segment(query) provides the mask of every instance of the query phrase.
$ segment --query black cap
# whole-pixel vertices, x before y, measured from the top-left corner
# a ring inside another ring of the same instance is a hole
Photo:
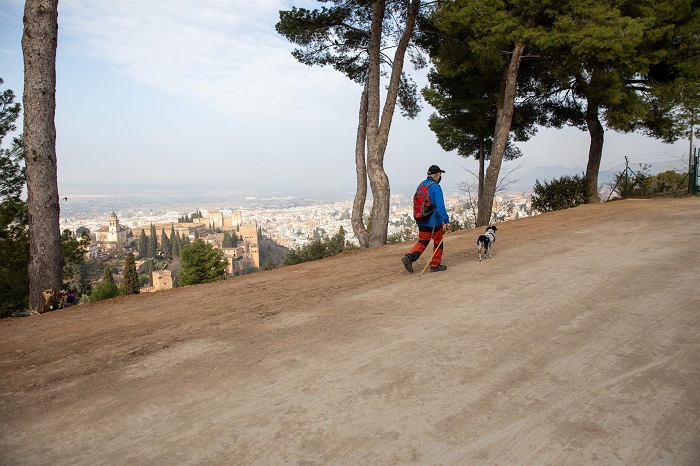
[[[440,173],[445,173],[445,171],[440,169],[440,167],[436,165],[431,165],[428,170],[427,174],[430,175]]]

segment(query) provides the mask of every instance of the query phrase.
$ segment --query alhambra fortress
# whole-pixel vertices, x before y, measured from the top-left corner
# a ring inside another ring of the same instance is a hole
[[[173,229],[176,235],[188,237],[191,241],[198,238],[223,251],[223,257],[227,262],[226,272],[230,275],[244,272],[247,268],[260,268],[257,223],[243,223],[241,211],[233,211],[230,217],[225,217],[223,213],[215,209],[210,211],[208,217],[194,218],[191,222],[183,223],[169,222],[155,224],[156,240],[160,248],[163,231],[170,241]],[[108,224],[96,231],[86,253],[89,258],[95,258],[101,255],[112,255],[119,251],[131,250],[135,252],[137,270],[143,271],[145,260],[139,258],[136,246],[142,233],[149,234],[152,224],[130,228],[120,224],[117,214],[112,212]],[[171,272],[167,270],[155,270],[152,274],[152,286],[142,288],[140,292],[152,292],[172,288],[173,284]],[[232,247],[223,247],[224,232],[236,235],[236,245]]]

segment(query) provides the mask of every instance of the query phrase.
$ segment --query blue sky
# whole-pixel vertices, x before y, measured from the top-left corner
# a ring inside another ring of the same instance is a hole
[[[57,63],[57,104],[56,115],[59,188],[72,184],[183,184],[235,190],[288,192],[322,190],[353,193],[355,186],[354,145],[361,88],[330,68],[308,67],[297,62],[290,53],[294,47],[273,30],[282,8],[320,6],[316,1],[237,0],[60,0]],[[430,164],[437,164],[447,171],[443,184],[447,190],[455,189],[477,169],[476,162],[442,150],[426,122],[433,110],[425,103],[418,119],[408,120],[395,113],[384,165],[395,191],[416,185]],[[519,146],[525,154],[520,171],[542,166],[586,167],[589,142],[588,134],[575,129],[553,130],[543,129],[530,141]],[[688,140],[669,145],[640,135],[623,135],[607,131],[601,169],[624,167],[625,155],[634,163],[676,161],[680,170],[687,164]],[[12,89],[21,100],[23,83],[22,22],[24,2],[20,0],[0,0],[0,76],[5,82],[2,89]],[[423,72],[413,73],[419,85],[427,84]]]

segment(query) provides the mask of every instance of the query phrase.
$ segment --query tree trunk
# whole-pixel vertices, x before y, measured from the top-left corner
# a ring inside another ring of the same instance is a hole
[[[367,138],[367,159],[368,175],[373,197],[372,220],[369,235],[369,247],[384,246],[387,240],[390,200],[390,187],[383,163],[391,125],[398,95],[399,84],[406,52],[413,32],[420,4],[420,0],[412,0],[408,8],[406,25],[395,51],[386,99],[380,121],[379,117],[380,97],[380,62],[382,23],[384,16],[385,0],[375,0],[373,4],[373,19],[369,51],[369,98]]]
[[[485,156],[484,143],[482,139],[479,148],[479,165],[478,194],[478,198],[482,197],[484,186],[484,178],[485,160]]]
[[[25,68],[24,81],[24,135],[26,176],[28,196],[27,200],[29,216],[30,254],[29,270],[30,292],[29,301],[30,309],[42,310],[44,306],[43,291],[52,289],[56,295],[62,286],[62,262],[59,219],[60,212],[57,180],[56,137],[55,122],[56,58],[58,23],[58,0],[25,0],[24,29],[22,44]]]
[[[599,118],[598,110],[598,106],[589,101],[586,113],[586,121],[590,137],[589,157],[586,172],[585,181],[587,192],[586,204],[597,203],[600,201],[598,194],[598,177],[601,160],[604,141],[604,130]]]
[[[367,135],[367,123],[368,97],[367,86],[365,86],[361,96],[358,128],[356,141],[355,154],[357,184],[357,188],[353,204],[352,216],[351,220],[355,236],[363,249],[369,247],[369,234],[364,224],[363,217],[366,200],[367,190],[367,171],[365,159]]]
[[[516,43],[509,59],[502,70],[496,123],[489,165],[487,169],[484,184],[483,195],[479,197],[479,208],[476,226],[488,225],[491,218],[496,188],[501,165],[505,151],[513,115],[517,87],[518,69],[525,48],[524,44]]]

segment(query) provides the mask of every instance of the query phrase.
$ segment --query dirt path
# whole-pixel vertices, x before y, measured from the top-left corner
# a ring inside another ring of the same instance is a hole
[[[399,260],[411,245],[393,245],[217,283],[117,299],[35,317],[0,321],[0,464],[52,465],[175,464],[647,464],[698,465],[700,458],[700,199],[619,201],[500,224],[494,257],[479,264],[475,252],[476,230],[451,233],[445,240],[447,272],[408,275]]]

